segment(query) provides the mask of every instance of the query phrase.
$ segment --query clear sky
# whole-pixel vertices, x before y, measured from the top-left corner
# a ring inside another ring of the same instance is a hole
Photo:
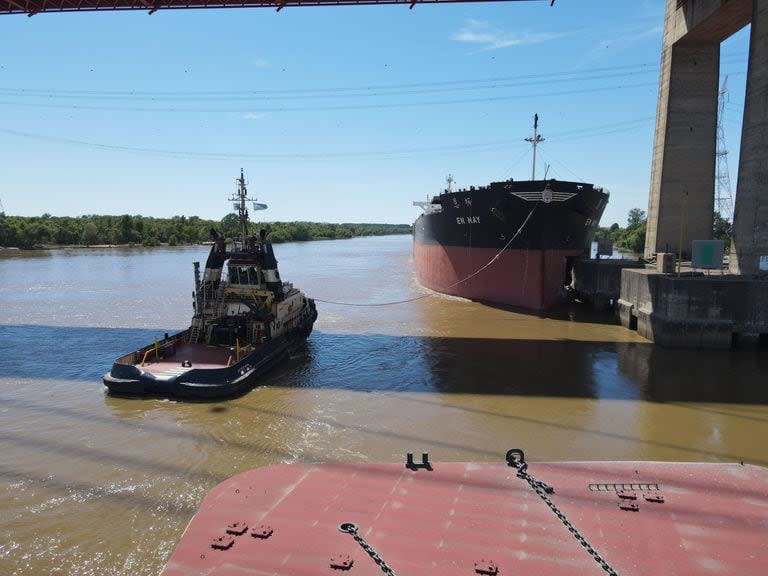
[[[250,183],[250,193],[270,205],[265,220],[410,223],[420,211],[411,204],[439,191],[450,172],[460,187],[507,178],[529,179],[532,154],[523,139],[531,134],[533,113],[540,115],[540,129],[546,140],[540,148],[538,176],[549,163],[549,177],[591,181],[612,192],[602,223],[624,222],[631,207],[647,208],[664,5],[664,0],[558,0],[551,9],[547,2],[398,6],[211,10],[160,12],[116,12],[0,17],[0,198],[8,215],[140,214],[152,216],[195,215],[218,220],[230,210],[226,201],[242,166]],[[748,28],[723,43],[721,72],[729,75],[730,98],[725,122],[732,183],[735,189],[748,42]]]

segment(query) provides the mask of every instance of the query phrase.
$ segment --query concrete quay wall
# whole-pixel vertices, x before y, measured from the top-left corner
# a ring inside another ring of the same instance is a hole
[[[576,297],[589,303],[598,309],[605,309],[610,307],[611,302],[615,302],[620,298],[621,275],[623,268],[644,268],[643,262],[639,260],[617,259],[582,259],[574,262],[573,275],[571,290]]]
[[[737,275],[706,275],[696,272],[688,272],[680,275],[660,273],[651,269],[623,269],[621,279],[621,292],[618,302],[619,316],[623,326],[637,330],[640,335],[662,346],[693,348],[731,348],[734,335],[750,338],[768,334],[768,281]]]

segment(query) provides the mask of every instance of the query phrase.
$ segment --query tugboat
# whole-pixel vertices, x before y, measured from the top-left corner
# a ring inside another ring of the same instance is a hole
[[[265,229],[261,229],[258,236],[250,235],[247,202],[253,202],[254,210],[265,210],[267,206],[248,197],[244,175],[242,170],[232,199],[239,218],[241,238],[228,244],[224,236],[216,230],[211,231],[214,240],[201,279],[199,262],[194,262],[195,290],[193,294],[194,314],[189,328],[118,358],[102,380],[111,394],[127,396],[153,396],[187,399],[214,399],[239,395],[252,389],[258,378],[309,336],[317,316],[315,303],[290,283],[281,280],[274,252]],[[226,264],[226,279],[223,274]]]

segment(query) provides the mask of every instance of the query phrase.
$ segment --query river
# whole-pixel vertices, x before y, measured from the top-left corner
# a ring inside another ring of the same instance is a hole
[[[347,307],[318,303],[319,318],[307,345],[263,379],[263,384],[239,399],[209,404],[107,397],[101,379],[114,358],[172,330],[187,327],[192,312],[193,260],[205,261],[205,247],[5,252],[0,261],[0,574],[142,575],[159,573],[205,493],[222,479],[251,468],[273,463],[402,461],[406,452],[429,451],[433,461],[500,460],[510,447],[523,447],[530,460],[621,459],[748,462],[768,466],[768,351],[752,348],[708,352],[660,349],[619,326],[611,315],[593,313],[577,304],[547,315],[526,314],[438,295],[396,306]],[[412,270],[409,235],[275,245],[283,276],[315,298],[358,303],[404,300],[424,293]]]

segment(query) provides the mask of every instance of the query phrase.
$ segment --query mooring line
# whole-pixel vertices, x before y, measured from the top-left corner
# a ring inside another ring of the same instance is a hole
[[[471,274],[464,278],[444,288],[445,291],[469,280],[482,272],[494,263],[520,234],[525,227],[538,206],[538,203],[536,203],[514,235],[487,263]],[[397,305],[408,303],[435,296],[435,293],[430,293],[403,300],[378,303],[352,303],[326,300],[318,298],[313,298],[317,302],[342,306],[365,307],[375,307]]]

